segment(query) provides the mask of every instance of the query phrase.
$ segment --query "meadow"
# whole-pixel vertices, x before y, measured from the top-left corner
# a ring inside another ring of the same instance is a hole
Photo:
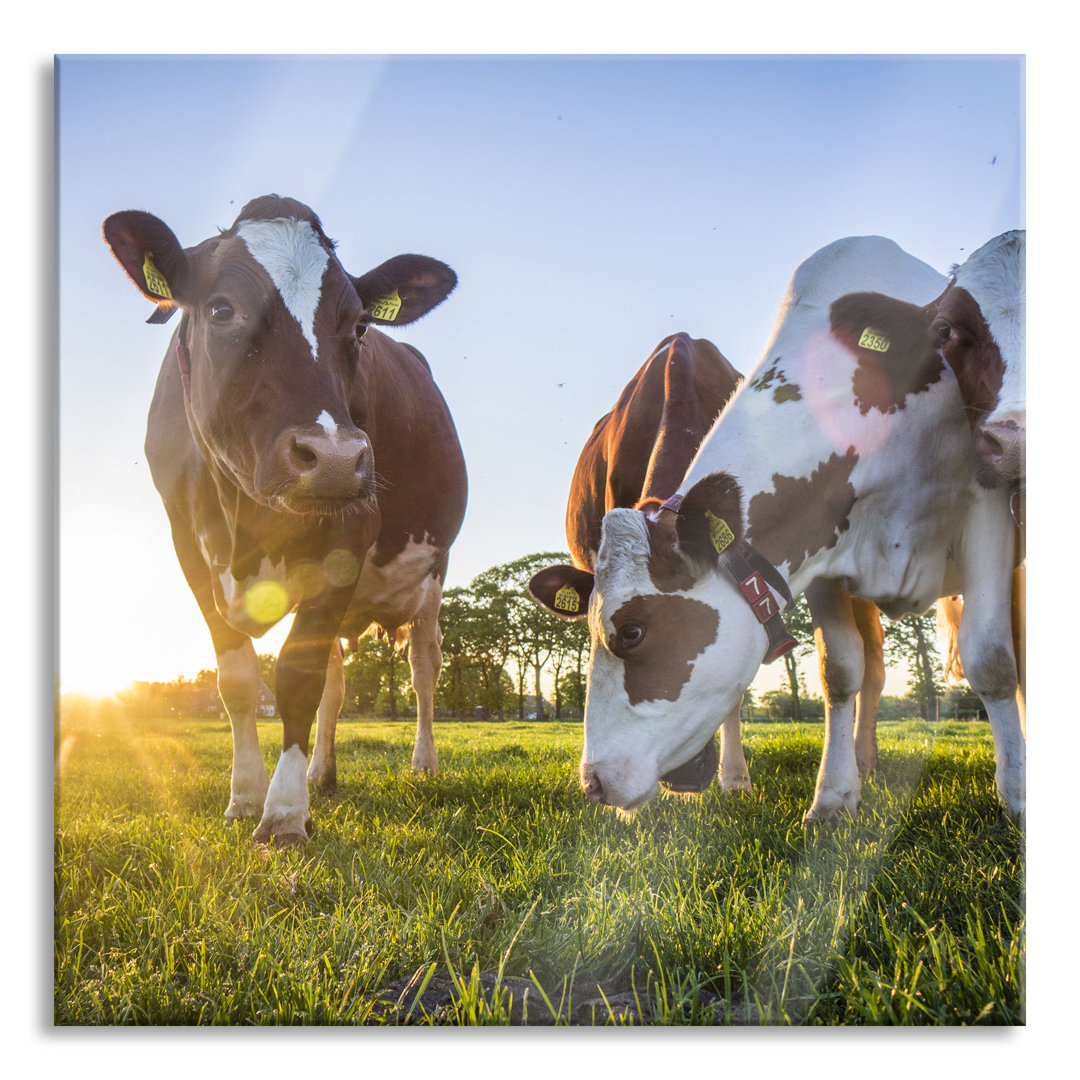
[[[865,786],[857,819],[806,830],[800,820],[811,799],[823,732],[821,724],[757,723],[743,729],[754,793],[726,797],[715,783],[702,797],[664,795],[630,817],[587,804],[577,784],[581,724],[564,722],[436,723],[440,775],[411,775],[412,725],[385,721],[344,721],[339,725],[338,793],[311,799],[315,830],[304,847],[280,849],[252,845],[253,822],[225,822],[231,751],[227,721],[215,719],[106,719],[85,715],[62,723],[55,800],[54,915],[54,1020],[57,1025],[472,1025],[476,1024],[1011,1025],[1025,1023],[1024,836],[995,802],[993,747],[986,723],[901,721],[880,726],[881,769]],[[281,724],[268,720],[259,729],[269,767],[277,760]]]

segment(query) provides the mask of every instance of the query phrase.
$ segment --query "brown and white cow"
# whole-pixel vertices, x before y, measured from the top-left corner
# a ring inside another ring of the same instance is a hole
[[[164,222],[148,213],[124,210],[104,221],[105,239],[135,284],[159,306],[149,322],[163,322],[178,308],[183,314],[167,349],[148,417],[146,454],[154,482],[166,507],[178,560],[209,628],[218,663],[218,686],[233,732],[232,788],[227,818],[261,815],[255,841],[296,842],[310,830],[308,780],[324,792],[336,787],[334,732],[344,693],[341,639],[355,639],[374,623],[400,641],[406,633],[419,713],[413,768],[436,771],[437,757],[432,736],[433,690],[441,665],[439,609],[449,550],[464,517],[467,475],[452,418],[422,355],[371,327],[408,324],[441,302],[457,283],[452,269],[426,256],[398,255],[358,278],[346,273],[313,210],[292,199],[266,195],[247,203],[230,229],[185,249]],[[252,641],[290,612],[296,612],[276,669],[276,699],[283,722],[283,751],[270,781],[261,755],[254,721],[259,672]],[[310,729],[317,714],[316,744],[308,767]]]
[[[979,464],[977,479],[983,486],[1008,488],[1016,531],[1017,560],[1022,559],[1025,546],[1023,515],[1025,477],[1026,395],[1025,309],[1026,305],[1026,231],[1014,230],[996,236],[951,270],[951,277],[930,308],[934,314],[933,333],[940,339],[942,354],[955,373],[973,433]],[[874,606],[854,600],[866,649],[866,674],[856,716],[855,735],[857,761],[863,775],[876,767],[878,759],[876,733],[877,706],[884,683],[880,618]],[[1012,601],[1013,646],[1019,673],[1019,705],[1022,723],[1026,726],[1024,672],[1026,597],[1023,567],[1018,567],[1013,576]],[[965,677],[957,651],[962,597],[945,597],[939,608],[940,620],[949,640],[946,674],[954,679]]]
[[[633,809],[653,796],[659,777],[690,760],[738,701],[774,642],[769,630],[787,592],[807,595],[820,643],[827,710],[825,750],[808,821],[856,809],[861,791],[853,734],[854,703],[864,677],[864,643],[853,612],[852,596],[870,602],[891,617],[925,610],[940,596],[962,593],[966,599],[958,644],[967,677],[985,704],[996,743],[998,795],[1012,812],[1024,812],[1025,744],[1016,697],[1017,673],[1010,632],[1009,593],[1016,548],[1007,488],[988,488],[977,480],[981,465],[956,376],[943,354],[949,338],[936,302],[943,294],[941,275],[882,238],[857,236],[825,247],[797,268],[756,377],[740,388],[707,437],[673,499],[657,512],[615,508],[604,517],[588,614],[592,641],[581,782],[591,800]]]
[[[535,575],[528,586],[532,595],[548,608],[568,618],[584,617],[587,604],[580,599],[589,595],[604,513],[619,506],[655,510],[676,490],[702,441],[742,378],[712,342],[679,333],[663,339],[621,393],[613,409],[597,422],[579,457],[573,475],[566,513],[566,534],[573,565],[546,569]],[[677,790],[702,790],[719,773],[723,790],[751,790],[751,785],[740,738],[739,705],[720,721],[720,760],[711,734],[703,748],[683,769],[661,777],[664,784]],[[546,589],[547,582],[557,583],[554,590]]]

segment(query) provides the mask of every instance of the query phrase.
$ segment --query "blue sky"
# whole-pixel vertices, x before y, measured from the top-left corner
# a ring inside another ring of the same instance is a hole
[[[470,510],[450,562],[449,585],[464,584],[485,567],[534,551],[564,548],[563,515],[572,468],[587,435],[658,341],[676,329],[711,339],[743,373],[757,362],[790,274],[805,256],[841,235],[883,233],[942,272],[998,232],[1024,226],[1024,60],[1018,56],[580,57],[507,56],[298,58],[63,55],[56,83],[60,342],[60,657],[63,688],[104,691],[134,678],[167,679],[214,664],[208,635],[172,554],[166,520],[142,457],[146,408],[172,327],[147,326],[149,307],[115,263],[101,239],[101,221],[114,210],[138,208],[160,215],[186,245],[231,222],[248,198],[272,191],[304,200],[319,213],[349,272],[359,273],[399,252],[422,252],[452,264],[461,279],[455,294],[423,320],[394,334],[423,350],[455,416],[470,473]],[[281,637],[268,635],[256,648],[276,651]]]

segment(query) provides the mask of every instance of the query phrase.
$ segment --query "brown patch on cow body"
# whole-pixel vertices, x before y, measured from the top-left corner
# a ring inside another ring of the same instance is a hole
[[[652,700],[676,701],[692,673],[694,660],[716,641],[720,617],[714,608],[684,596],[636,595],[620,607],[611,618],[614,628],[607,641],[609,651],[623,661],[625,688],[631,705]],[[638,644],[630,645],[626,637],[634,626],[645,630]]]
[[[799,386],[789,382],[785,374],[779,366],[781,358],[778,357],[770,368],[750,384],[751,389],[758,392],[771,390],[775,403],[801,400],[802,396]]]
[[[940,332],[942,354],[954,371],[966,407],[969,421],[973,426],[997,406],[1005,370],[1004,360],[978,304],[967,290],[952,284],[938,301],[934,326]]]
[[[855,490],[849,479],[859,456],[850,446],[844,456],[834,454],[815,469],[809,478],[773,475],[774,491],[757,493],[750,501],[748,510],[749,524],[748,534],[757,549],[776,566],[787,562],[790,576],[812,553],[835,546],[841,534],[849,528],[848,515],[855,501]]]
[[[830,308],[831,331],[858,359],[852,382],[855,402],[861,414],[866,415],[872,408],[889,415],[905,407],[907,395],[923,393],[940,380],[945,366],[929,334],[934,307],[922,308],[876,293],[853,293],[839,298]],[[866,348],[860,344],[865,334],[876,343]]]

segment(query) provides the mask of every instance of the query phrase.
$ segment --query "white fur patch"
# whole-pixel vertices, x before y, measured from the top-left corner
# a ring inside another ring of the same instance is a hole
[[[384,565],[378,566],[370,559],[364,561],[356,591],[356,606],[407,613],[409,618],[419,608],[423,593],[419,589],[428,577],[439,549],[434,545],[429,535],[422,541],[410,539],[401,552]]]
[[[329,261],[329,254],[322,246],[315,231],[309,222],[292,219],[275,219],[267,221],[245,221],[238,226],[237,234],[244,242],[252,256],[264,267],[278,291],[287,309],[297,321],[305,338],[311,347],[313,359],[318,360],[318,348],[314,330],[314,321],[321,295],[322,278]]]
[[[297,745],[293,745],[281,754],[268,789],[263,814],[263,823],[269,824],[274,832],[304,834],[306,821],[310,816],[306,757]]]
[[[331,415],[324,409],[317,419],[315,423],[321,426],[326,435],[331,437],[337,433],[338,427]]]

